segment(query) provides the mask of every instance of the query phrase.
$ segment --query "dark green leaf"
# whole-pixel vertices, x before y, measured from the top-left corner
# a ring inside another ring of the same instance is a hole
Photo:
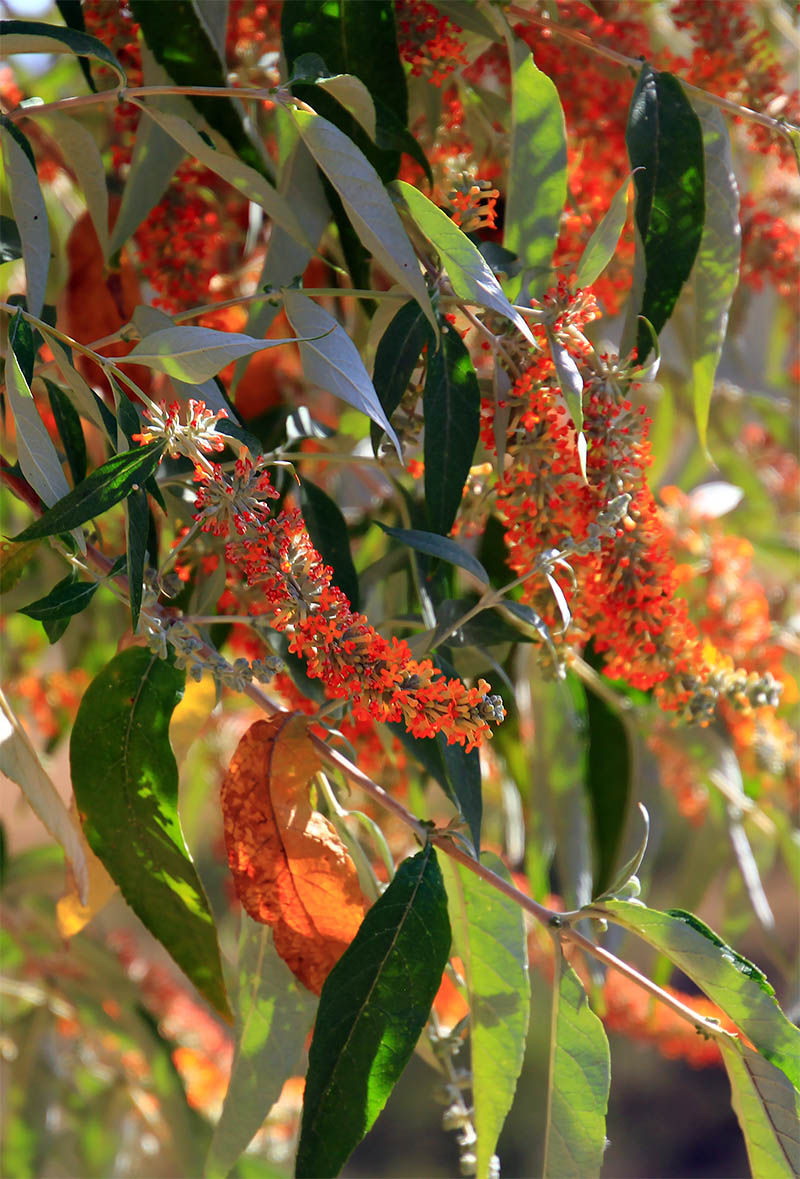
[[[433,188],[434,180],[430,164],[422,148],[414,136],[391,108],[373,94],[373,99],[376,115],[376,130],[375,141],[378,147],[388,152],[400,152],[408,155],[418,163],[424,172],[429,183]]]
[[[443,560],[460,567],[471,573],[481,582],[488,585],[489,580],[488,575],[479,561],[457,543],[436,533],[430,533],[422,531],[394,528],[377,522],[384,532],[415,550]]]
[[[188,0],[171,0],[168,5],[154,3],[150,0],[131,0],[130,7],[134,17],[141,25],[142,36],[157,61],[177,85],[228,87],[228,81],[224,65],[193,4]],[[210,126],[227,141],[242,161],[271,183],[271,177],[263,157],[248,135],[238,105],[230,98],[189,95],[189,100]]]
[[[800,1096],[781,1071],[739,1041],[725,1039],[720,1045],[731,1086],[732,1106],[737,1115],[745,1140],[752,1174],[759,1179],[795,1179],[800,1173],[800,1142],[797,1135],[800,1122]]]
[[[413,301],[403,305],[390,322],[377,347],[373,372],[373,383],[384,411],[389,419],[402,400],[425,345],[433,340],[430,326],[419,305]],[[373,448],[375,451],[384,431],[376,424],[372,424],[371,430]]]
[[[57,7],[67,27],[81,33],[86,33],[81,0],[56,0]],[[87,57],[80,56],[78,60],[82,71],[89,87],[92,92],[96,92],[97,88],[94,82]]]
[[[469,827],[474,849],[478,853],[480,846],[480,833],[482,817],[482,800],[480,759],[478,751],[474,749],[468,753],[463,746],[457,744],[447,745],[445,737],[440,733],[433,738],[419,738],[408,732],[401,722],[389,723],[389,727],[401,741],[405,747],[439,785]]]
[[[144,483],[157,469],[163,453],[163,442],[154,443],[115,455],[88,477],[26,529],[12,539],[19,541],[48,536],[73,529],[104,512],[127,496],[131,490]]]
[[[629,112],[626,139],[636,190],[635,219],[644,266],[644,286],[638,306],[632,305],[625,336],[633,336],[634,316],[644,315],[658,335],[670,317],[681,290],[692,269],[702,236],[705,210],[703,140],[700,122],[676,77],[644,65],[637,84]],[[636,329],[637,361],[642,364],[652,348],[652,338],[641,322]]]
[[[356,1145],[372,1126],[409,1059],[428,1018],[449,953],[451,936],[444,885],[433,847],[429,845],[401,865],[389,887],[368,912],[353,942],[329,975],[322,990],[314,1037],[310,1048],[301,1133],[296,1166],[297,1179],[318,1179],[337,1175]]]
[[[21,608],[19,612],[44,623],[56,620],[67,619],[83,610],[88,606],[98,587],[98,583],[94,582],[77,581],[71,573],[61,581],[45,596]]]
[[[612,881],[618,861],[632,797],[631,756],[628,731],[619,716],[602,698],[586,686],[586,696],[589,739],[587,766],[587,784],[591,807],[595,854],[595,865],[593,895],[604,892]]]
[[[132,908],[203,995],[222,1015],[229,1016],[214,922],[202,887],[186,848],[177,811],[179,773],[169,741],[169,721],[183,690],[185,675],[144,648],[133,647],[116,656],[91,683],[81,702],[70,742],[70,766],[75,797],[89,845],[104,864]]]
[[[429,355],[423,399],[425,427],[424,444],[425,476],[425,494],[432,531],[448,535],[461,505],[463,489],[471,467],[479,435],[480,391],[469,354],[458,332],[448,325],[443,325],[439,350]]]
[[[87,468],[87,455],[85,439],[78,414],[67,395],[49,379],[44,378],[53,415],[71,471],[74,484],[79,484],[85,479]]]
[[[16,223],[12,218],[5,215],[0,215],[0,264],[22,258],[22,243]]]
[[[334,582],[345,594],[356,612],[359,608],[359,584],[351,553],[347,526],[340,510],[334,501],[320,487],[300,476],[300,495],[302,511],[311,540],[326,564],[330,565],[334,572]]]
[[[600,1173],[605,1145],[605,1125],[610,1079],[610,1060],[608,1042],[601,1022],[591,1009],[581,982],[564,958],[560,943],[554,938],[556,964],[551,1022],[550,1067],[547,1107],[547,1124],[543,1173],[544,1179],[594,1179]]]
[[[130,492],[126,501],[126,551],[132,633],[136,633],[142,601],[144,571],[150,536],[150,515],[147,494],[143,487]]]
[[[774,991],[761,971],[729,946],[693,914],[678,909],[661,912],[636,903],[613,900],[596,906],[612,920],[635,933],[664,954],[703,990],[737,1025],[764,1056],[785,1073],[796,1087],[800,1089],[800,1031],[787,1019],[774,997]]]
[[[127,80],[123,69],[113,53],[97,38],[74,29],[35,21],[19,20],[0,20],[0,40],[5,54],[24,53],[76,54],[80,57],[94,57],[110,67],[118,76],[120,83],[124,86]]]
[[[30,324],[24,317],[21,310],[17,310],[11,322],[8,334],[9,342],[13,349],[23,375],[28,385],[32,383],[36,353],[41,340],[38,332],[35,334]]]

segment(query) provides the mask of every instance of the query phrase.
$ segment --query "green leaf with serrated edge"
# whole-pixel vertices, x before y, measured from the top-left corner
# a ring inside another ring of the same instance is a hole
[[[226,1097],[213,1137],[205,1170],[207,1177],[226,1176],[258,1130],[276,1100],[286,1079],[297,1072],[302,1057],[304,1041],[316,1011],[317,1000],[293,975],[275,950],[271,929],[253,921],[243,912],[237,966],[237,989],[233,1004],[235,1011],[235,1053]]]
[[[98,587],[98,582],[77,581],[71,573],[61,581],[45,596],[20,608],[19,612],[41,622],[47,622],[70,617],[84,610],[90,603]]]
[[[234,360],[283,344],[295,342],[293,338],[258,340],[244,334],[191,326],[175,326],[151,333],[138,343],[127,356],[118,358],[117,364],[137,364],[163,372],[191,384],[201,384],[218,373]]]
[[[474,1125],[477,1135],[475,1176],[479,1179],[489,1179],[491,1160],[505,1119],[511,1107],[524,1057],[530,1009],[530,993],[524,916],[518,905],[470,871],[445,857],[442,868],[448,894],[449,910],[453,931],[453,952],[462,959],[468,996]],[[511,884],[510,874],[498,856],[483,852],[481,862]]]
[[[84,196],[89,214],[105,259],[109,258],[109,234],[108,229],[109,205],[104,164],[94,135],[80,122],[60,112],[55,112],[47,115],[47,123],[64,161],[74,172]]]
[[[800,1172],[800,1095],[780,1070],[737,1040],[727,1039],[718,1042],[731,1086],[731,1102],[738,1119],[744,1138],[753,1179],[796,1179]]]
[[[800,1089],[800,1032],[786,1017],[774,997],[774,991],[761,971],[729,946],[694,915],[677,909],[663,912],[633,903],[611,900],[592,908],[641,937],[675,964],[729,1016],[762,1054],[785,1073],[796,1087]]]
[[[613,257],[627,218],[628,201],[631,177],[629,174],[614,195],[606,212],[589,239],[581,256],[576,273],[576,285],[581,288],[589,287],[597,280]]]
[[[586,698],[588,731],[587,774],[587,786],[591,808],[595,864],[593,896],[608,889],[617,866],[633,796],[631,736],[619,713],[614,710],[588,685],[584,685]]]
[[[476,246],[444,211],[440,209],[421,192],[408,183],[397,180],[392,187],[400,194],[417,226],[435,248],[445,266],[455,294],[463,299],[499,313],[509,319],[526,339],[535,346],[534,338],[520,313],[513,308],[492,271]]]
[[[80,483],[86,476],[87,466],[87,454],[85,440],[79,417],[68,396],[56,385],[46,377],[44,381],[55,422],[70,468],[74,484]]]
[[[131,490],[147,481],[159,466],[164,448],[162,441],[115,455],[60,500],[37,520],[12,539],[19,541],[48,536],[76,528],[104,512],[127,496]]]
[[[225,65],[194,5],[188,0],[170,0],[169,5],[154,4],[148,0],[131,0],[131,11],[141,27],[142,36],[157,61],[165,70],[174,83],[180,86],[212,86],[224,88],[229,85]],[[245,165],[268,180],[270,167],[247,132],[242,109],[231,97],[188,95],[190,101],[212,129],[222,136]]]
[[[354,611],[359,610],[359,582],[352,558],[346,522],[336,503],[320,487],[300,476],[300,495],[301,507],[306,526],[313,543],[327,565],[331,566],[334,572],[334,582],[347,597]]]
[[[297,334],[304,374],[310,382],[338,396],[364,413],[383,428],[401,456],[399,441],[380,403],[372,382],[355,345],[336,319],[311,299],[300,292],[286,288],[283,293],[285,311],[291,325]]]
[[[88,869],[82,843],[64,802],[41,764],[39,757],[4,694],[0,688],[0,771],[19,786],[32,808],[47,830],[62,847],[71,863],[82,904],[87,902],[89,885]]]
[[[185,844],[177,811],[178,770],[169,740],[169,719],[183,692],[185,674],[144,648],[130,648],[115,657],[92,682],[82,698],[70,740],[70,763],[73,787],[87,841],[120,888],[129,905],[212,1006],[226,1018],[229,1014],[213,917]]]
[[[488,574],[479,561],[459,544],[438,534],[410,529],[393,528],[378,522],[379,527],[390,536],[416,550],[460,567],[471,573],[484,584],[489,585]]]
[[[691,104],[700,122],[703,139],[705,166],[705,214],[701,241],[691,274],[675,311],[678,316],[685,303],[691,367],[695,416],[701,446],[707,451],[707,424],[714,379],[727,328],[729,308],[738,283],[741,251],[741,231],[739,219],[739,193],[733,166],[729,133],[725,117],[719,109],[698,98],[692,97]]]
[[[448,325],[443,325],[440,348],[429,355],[423,396],[424,422],[425,494],[428,516],[433,531],[446,535],[450,532],[461,504],[463,489],[473,462],[479,435],[480,391],[469,353],[457,331]]]
[[[6,116],[0,115],[0,143],[11,207],[21,241],[26,280],[26,294],[27,308],[31,314],[39,316],[43,308],[50,261],[50,238],[48,217],[30,147],[22,132]],[[4,52],[11,52],[4,42]],[[17,22],[0,22],[0,27],[4,24]]]
[[[412,375],[419,362],[420,355],[425,344],[433,342],[429,324],[418,304],[409,301],[394,316],[379,341],[376,352],[372,378],[374,386],[386,415],[389,419],[400,403],[407,390]],[[373,425],[370,432],[374,451],[384,433],[377,425]]]
[[[22,258],[22,243],[16,223],[12,218],[5,215],[0,215],[0,264]]]
[[[367,913],[354,940],[329,975],[323,987],[309,1057],[302,1123],[295,1172],[298,1179],[319,1179],[337,1175],[356,1145],[372,1126],[409,1059],[428,1018],[450,950],[451,935],[444,884],[433,847],[429,845],[402,863],[385,892]]]
[[[563,112],[557,90],[550,78],[536,67],[528,46],[515,40],[510,45],[512,76],[512,127],[503,246],[519,257],[526,271],[532,273],[532,282],[514,278],[504,285],[512,301],[530,289],[536,294],[552,284],[550,267],[567,194],[566,175],[566,132]]]
[[[657,336],[671,315],[683,285],[689,277],[701,241],[705,209],[703,140],[700,123],[677,78],[644,64],[629,109],[626,139],[636,192],[634,219],[638,235],[637,250],[644,281],[640,300],[637,296],[629,305],[620,353],[625,354],[636,343],[638,363],[644,362],[653,344],[646,327],[637,321],[638,315],[647,318]]]
[[[601,1022],[591,1009],[583,985],[565,959],[558,939],[554,938],[555,970],[551,1015],[547,1115],[543,1170],[544,1179],[593,1179],[600,1173],[605,1145],[605,1124],[610,1081],[610,1058],[608,1042]]]
[[[309,112],[294,110],[292,116],[306,145],[320,168],[336,191],[357,234],[390,276],[417,300],[436,332],[438,327],[418,261],[397,213],[375,170],[358,147],[331,123]]]
[[[122,86],[126,85],[127,80],[124,70],[112,52],[97,38],[70,28],[35,21],[19,20],[2,20],[0,24],[0,38],[4,54],[71,54],[83,57],[93,57],[110,67],[117,75]]]
[[[148,106],[143,108],[147,116],[165,131],[188,153],[265,211],[275,224],[280,224],[293,238],[309,246],[306,234],[295,215],[290,203],[253,168],[235,158],[215,149],[184,119],[177,115]]]

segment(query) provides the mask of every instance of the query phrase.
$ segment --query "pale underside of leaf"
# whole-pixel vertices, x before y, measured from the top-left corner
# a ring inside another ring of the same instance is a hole
[[[341,74],[316,80],[315,84],[335,98],[343,107],[349,111],[374,142],[376,132],[376,116],[374,103],[370,92],[360,79],[350,74]]]
[[[258,340],[240,333],[224,332],[198,327],[175,326],[151,333],[140,341],[127,356],[118,359],[117,364],[136,364],[161,371],[193,385],[199,385],[214,376],[229,364],[242,357],[293,341],[289,339]]]
[[[230,417],[231,410],[221,392],[219,387],[213,379],[209,379],[199,384],[189,384],[176,377],[171,377],[172,385],[179,402],[186,407],[190,399],[202,400],[209,410],[216,413],[224,409]],[[159,331],[175,327],[173,320],[164,312],[157,308],[147,305],[140,305],[135,308],[132,318],[134,325],[142,338]]]
[[[74,170],[83,193],[89,213],[105,259],[109,257],[109,239],[108,226],[109,206],[104,164],[94,136],[82,123],[60,112],[48,114],[48,121],[53,130],[53,137],[67,165]]]
[[[24,150],[5,127],[0,135],[0,140],[11,206],[20,237],[26,277],[26,290],[27,310],[38,317],[43,307],[50,260],[50,239],[47,213],[36,172]],[[5,52],[10,52],[5,45]]]
[[[97,398],[89,384],[70,362],[66,352],[60,342],[53,335],[48,335],[48,345],[53,354],[55,363],[71,393],[74,405],[80,414],[100,429],[104,429],[103,419],[97,404]]]

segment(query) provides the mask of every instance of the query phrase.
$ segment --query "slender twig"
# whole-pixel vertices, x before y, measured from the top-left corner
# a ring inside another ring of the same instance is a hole
[[[125,102],[133,99],[167,95],[179,95],[205,97],[234,97],[239,99],[275,101],[275,94],[273,90],[260,88],[254,89],[230,87],[157,85],[153,86],[113,88],[87,95],[71,97],[50,102],[18,107],[6,115],[12,121],[17,122],[27,119],[33,120],[58,111],[69,111],[112,102]]]

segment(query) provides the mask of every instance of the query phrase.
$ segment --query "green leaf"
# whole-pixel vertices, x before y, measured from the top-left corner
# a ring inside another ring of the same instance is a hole
[[[591,1009],[581,982],[564,958],[560,942],[554,938],[555,970],[551,1016],[547,1122],[542,1176],[548,1179],[593,1179],[600,1173],[605,1145],[605,1122],[610,1081],[610,1058],[608,1042],[601,1022]]]
[[[311,540],[326,564],[331,566],[334,572],[334,582],[346,595],[354,611],[359,610],[359,582],[352,558],[346,522],[336,503],[317,485],[300,476],[300,495],[302,512]]]
[[[234,188],[263,209],[275,224],[282,226],[292,237],[306,245],[310,245],[305,233],[288,200],[272,187],[256,169],[214,148],[186,120],[175,114],[158,110],[151,106],[144,108],[147,116],[169,135],[188,153],[226,181]]]
[[[582,434],[583,420],[583,380],[576,362],[567,349],[548,325],[546,332],[548,343],[557,377],[569,415],[579,436]],[[585,479],[585,459],[581,463]]]
[[[504,293],[496,277],[476,246],[444,211],[440,209],[421,192],[406,182],[396,181],[393,186],[399,192],[418,227],[434,246],[446,268],[455,294],[465,300],[495,311],[509,319],[529,342],[535,346],[534,338],[521,314],[516,311]]]
[[[26,278],[26,296],[27,308],[32,315],[40,316],[43,308],[50,260],[50,237],[47,211],[39,184],[33,156],[28,141],[16,125],[0,114],[0,142],[11,208],[21,242]],[[3,25],[33,22],[0,22],[0,29]],[[4,41],[3,48],[6,53],[13,52]]]
[[[119,654],[97,675],[84,694],[70,739],[70,763],[73,787],[87,842],[119,886],[127,902],[206,999],[227,1019],[229,1013],[213,917],[184,841],[177,810],[179,773],[169,741],[169,719],[183,692],[185,675],[144,648],[132,647]]]
[[[761,971],[729,946],[693,914],[678,909],[662,912],[629,902],[607,901],[595,907],[615,922],[635,933],[666,956],[702,989],[737,1025],[752,1042],[759,1052],[785,1073],[796,1087],[800,1089],[800,1031],[787,1019],[774,997],[774,991]]]
[[[52,25],[42,22],[22,20],[0,20],[0,41],[2,41],[4,54],[72,54],[81,57],[94,57],[109,67],[117,74],[121,87],[127,84],[125,72],[115,56],[101,41],[90,35],[71,28]]]
[[[316,1010],[317,999],[296,979],[275,950],[271,929],[253,921],[243,912],[237,968],[238,986],[234,1004],[236,1048],[226,1097],[213,1137],[205,1170],[207,1176],[226,1176],[259,1129],[274,1102],[278,1099],[284,1081],[297,1072],[303,1052],[303,1044]]]
[[[611,709],[602,698],[585,685],[589,742],[587,760],[587,785],[591,806],[595,866],[593,895],[604,892],[612,881],[618,863],[633,793],[631,738],[628,730],[617,712]]]
[[[627,218],[628,202],[631,176],[627,176],[619,187],[602,219],[593,232],[583,251],[576,273],[576,282],[578,287],[585,288],[594,284],[613,257]]]
[[[423,398],[425,429],[424,439],[425,491],[428,515],[432,530],[445,535],[450,532],[461,504],[463,489],[473,462],[479,435],[480,391],[469,353],[457,331],[448,325],[443,327],[439,350],[429,354]]]
[[[41,337],[38,331],[34,330],[23,314],[23,309],[19,306],[9,327],[8,342],[12,347],[21,371],[28,386],[32,383],[37,352],[41,344]]]
[[[477,1135],[475,1176],[479,1179],[488,1179],[491,1161],[501,1129],[512,1104],[525,1053],[529,1017],[530,1001],[525,922],[520,907],[467,869],[446,858],[443,870],[447,888],[455,951],[462,960],[468,992],[474,1122]],[[480,861],[511,884],[511,876],[498,856],[485,852]]]
[[[307,147],[340,198],[350,221],[363,243],[373,254],[389,275],[414,297],[422,308],[436,332],[438,327],[418,261],[400,220],[377,173],[366,157],[351,140],[330,122],[310,112],[294,110],[292,116]]]
[[[85,23],[82,10],[81,0],[55,0],[58,10],[63,19],[66,26],[81,33],[85,33]],[[97,88],[93,79],[89,62],[86,57],[80,56],[78,61],[90,90],[96,94]]]
[[[410,302],[403,305],[392,319],[379,341],[376,352],[372,380],[385,414],[389,419],[402,400],[425,345],[432,341],[430,327],[418,303]],[[370,432],[374,451],[377,447],[383,432],[377,425],[373,425]]]
[[[703,137],[699,121],[678,80],[669,73],[659,72],[644,64],[635,90],[629,112],[626,139],[636,192],[634,220],[638,232],[637,249],[643,268],[644,284],[640,299],[632,293],[621,352],[625,352],[636,342],[638,363],[644,363],[654,343],[645,325],[636,321],[639,315],[648,320],[657,336],[671,316],[683,285],[689,277],[701,241],[705,209]]]
[[[188,383],[198,385],[214,376],[234,360],[283,344],[294,342],[293,338],[260,340],[244,334],[191,326],[174,326],[148,334],[126,356],[116,359],[119,364],[136,364],[161,371]]]
[[[73,574],[69,574],[57,584],[47,595],[21,608],[19,612],[43,623],[61,619],[67,619],[84,610],[90,603],[100,583],[75,580]]]
[[[52,352],[56,364],[65,382],[73,396],[73,401],[80,414],[100,429],[109,432],[109,428],[114,426],[114,417],[72,364],[71,351],[53,336],[48,334],[48,344]]]
[[[519,257],[526,271],[533,273],[533,293],[541,292],[551,284],[551,263],[567,194],[566,175],[566,132],[563,112],[556,87],[549,77],[537,68],[527,45],[515,40],[510,47],[512,74],[512,115],[511,148],[503,246]],[[505,285],[511,299],[525,296],[529,284],[516,277]]]
[[[146,561],[150,526],[150,515],[147,494],[143,487],[130,491],[126,501],[126,558],[132,633],[136,634],[143,595],[144,570]]]
[[[75,484],[79,483],[86,477],[87,465],[87,454],[85,440],[79,417],[70,400],[60,388],[48,379],[43,379],[47,391],[56,426],[61,439]]]
[[[323,987],[309,1058],[301,1132],[296,1165],[297,1179],[319,1179],[337,1175],[356,1145],[372,1126],[409,1059],[428,1018],[449,953],[451,936],[444,885],[433,847],[429,845],[415,856],[404,861],[387,889],[367,913],[355,938],[330,974]]]
[[[131,10],[136,21],[140,23],[143,38],[157,61],[165,70],[174,83],[180,86],[211,86],[224,88],[229,85],[225,65],[194,5],[188,0],[170,0],[169,5],[154,4],[149,0],[131,0]],[[211,128],[221,135],[245,164],[263,177],[269,179],[268,165],[246,131],[241,108],[231,97],[189,95],[189,100]]]
[[[692,389],[696,422],[701,446],[707,451],[707,425],[715,374],[726,333],[729,309],[739,278],[741,235],[739,219],[739,197],[726,118],[719,109],[694,96],[690,102],[701,124],[705,164],[705,213],[702,237],[692,271],[676,312],[680,311],[685,299],[690,341],[689,355],[692,368]]]
[[[82,123],[60,112],[55,112],[47,115],[47,122],[64,160],[74,171],[84,195],[85,201],[105,259],[109,258],[109,236],[108,225],[109,213],[108,190],[106,183],[105,169],[95,137]]]
[[[456,565],[469,572],[485,585],[489,585],[489,578],[485,569],[475,557],[454,541],[438,534],[410,529],[394,528],[377,522],[384,532],[415,550]]]
[[[139,485],[143,484],[155,471],[160,463],[164,447],[162,441],[154,443],[115,455],[60,500],[50,509],[13,539],[17,541],[49,536],[76,528],[104,512],[123,499]]]
[[[18,227],[12,218],[5,215],[0,215],[0,264],[22,258],[22,244]]]
[[[291,326],[297,334],[304,373],[309,382],[336,395],[364,413],[383,428],[401,455],[399,441],[385,413],[356,346],[335,318],[311,299],[299,292],[286,288],[283,293],[285,310]]]
[[[781,1071],[739,1041],[727,1038],[719,1042],[731,1086],[731,1100],[744,1136],[753,1179],[795,1179],[800,1173],[800,1139],[797,1134],[800,1123],[800,1096]]]
[[[457,744],[448,745],[441,732],[433,738],[420,738],[407,731],[403,722],[389,722],[388,726],[429,775],[438,783],[458,813],[468,825],[476,855],[480,847],[480,833],[482,817],[482,800],[480,758],[477,750],[466,752],[465,747]]]

